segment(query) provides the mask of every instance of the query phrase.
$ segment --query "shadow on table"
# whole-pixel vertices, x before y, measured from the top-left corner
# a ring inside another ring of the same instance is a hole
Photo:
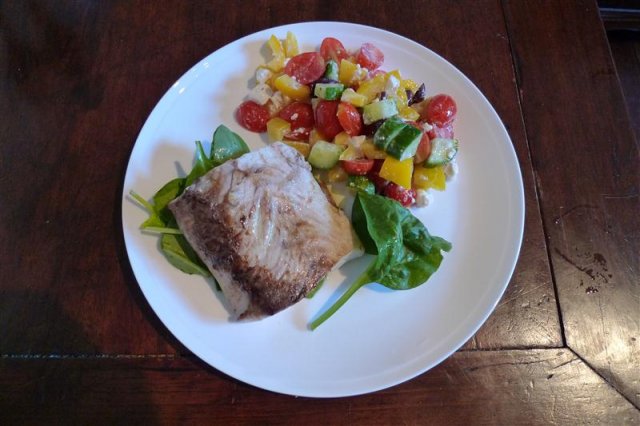
[[[125,423],[134,418],[154,419],[153,402],[149,397],[148,384],[144,376],[144,371],[135,364],[136,360],[97,355],[97,349],[78,322],[69,317],[56,300],[48,295],[22,290],[9,290],[0,292],[0,424],[20,424],[43,420],[67,423]],[[61,348],[76,347],[76,353],[62,353]],[[56,320],[44,322],[40,318],[52,318]],[[126,388],[117,385],[126,384]]]

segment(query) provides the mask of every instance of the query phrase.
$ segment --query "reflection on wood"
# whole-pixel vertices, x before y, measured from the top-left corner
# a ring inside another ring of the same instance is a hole
[[[595,5],[578,2],[545,3],[545,7],[517,5],[506,2],[506,15],[515,54],[521,73],[522,104],[533,162],[536,166],[541,207],[549,242],[567,343],[574,350],[636,405],[640,406],[640,377],[638,373],[640,354],[640,258],[640,157],[629,125],[621,92]],[[529,18],[535,13],[544,24],[544,38],[539,27]],[[582,16],[574,25],[567,26],[563,16]],[[566,73],[577,60],[583,64],[579,72]],[[540,75],[545,75],[545,84],[540,86]],[[550,67],[558,72],[548,72]]]
[[[295,424],[560,424],[633,424],[640,421],[640,413],[578,358],[565,348],[544,350],[460,352],[429,372],[401,385],[376,393],[343,399],[320,399],[298,398],[268,392],[234,381],[192,359],[177,358],[33,359],[0,359],[0,410],[5,420],[13,422],[55,420],[67,423],[161,422],[170,424],[186,422],[228,424],[282,423]]]

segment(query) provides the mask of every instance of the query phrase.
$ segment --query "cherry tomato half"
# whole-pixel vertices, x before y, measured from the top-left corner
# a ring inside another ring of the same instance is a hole
[[[341,165],[343,169],[347,174],[352,175],[367,175],[372,169],[374,165],[374,159],[357,159],[355,160],[349,160],[341,161]]]
[[[410,124],[423,132],[420,142],[416,151],[414,159],[414,163],[419,164],[426,160],[429,156],[431,152],[431,139],[429,135],[424,131],[420,124],[412,121],[407,124]]]
[[[301,141],[308,140],[310,132],[314,125],[314,121],[313,110],[310,104],[302,102],[293,102],[282,109],[278,114],[279,117],[291,123],[291,131],[284,135],[286,139]]]
[[[374,45],[370,43],[364,43],[361,47],[357,55],[357,61],[361,66],[366,68],[370,71],[374,70],[381,66],[384,61],[384,55],[381,50]]]
[[[236,118],[241,126],[253,132],[265,132],[267,129],[266,124],[270,117],[270,115],[267,109],[253,101],[244,101],[238,108],[236,112]]]
[[[362,131],[363,124],[361,116],[359,112],[352,104],[341,101],[337,109],[337,117],[340,124],[344,130],[348,135],[353,136],[359,135]]]
[[[320,48],[320,53],[325,61],[333,60],[339,64],[342,59],[347,59],[349,55],[343,45],[338,39],[330,37],[326,37],[322,42]]]
[[[386,187],[389,183],[389,181],[379,176],[379,172],[383,164],[384,160],[374,160],[374,164],[372,168],[366,176],[374,183],[376,189],[376,193],[383,194]]]
[[[425,114],[428,122],[442,127],[442,126],[453,121],[457,112],[457,107],[455,102],[451,96],[444,94],[438,94],[431,98],[427,106]]]
[[[309,84],[317,80],[324,74],[325,68],[325,62],[322,56],[316,52],[306,52],[292,57],[287,63],[284,70],[285,74],[295,78],[300,84]]]
[[[338,107],[340,102],[336,101],[320,100],[316,106],[315,115],[316,128],[326,137],[329,139],[333,139],[336,135],[342,131],[343,129],[338,119],[337,114]]]
[[[412,189],[407,189],[403,187],[392,182],[389,182],[386,186],[384,190],[384,195],[399,202],[405,207],[408,207],[415,203],[416,197],[416,191]]]

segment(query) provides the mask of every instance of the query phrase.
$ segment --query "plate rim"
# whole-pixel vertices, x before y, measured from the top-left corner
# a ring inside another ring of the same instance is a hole
[[[487,320],[501,299],[512,278],[518,262],[523,243],[525,219],[525,195],[522,171],[513,142],[502,120],[493,106],[482,92],[467,76],[448,60],[429,48],[414,41],[403,35],[384,29],[357,23],[342,21],[310,21],[308,22],[296,22],[258,30],[230,42],[209,53],[184,72],[163,94],[145,120],[130,152],[124,176],[121,209],[122,229],[127,256],[138,285],[154,313],[169,332],[189,350],[211,367],[229,376],[255,387],[282,394],[319,398],[342,397],[360,395],[385,389],[413,379],[438,365],[451,356],[473,336]],[[425,49],[444,63],[456,71],[456,77],[464,80],[467,86],[471,87],[493,114],[499,129],[509,143],[507,151],[511,160],[510,165],[515,166],[517,181],[514,186],[518,191],[515,203],[510,206],[515,209],[514,217],[519,231],[515,243],[517,249],[509,261],[508,273],[495,299],[480,312],[482,319],[466,335],[459,345],[448,350],[431,362],[411,374],[374,386],[369,386],[366,390],[341,392],[338,387],[335,392],[290,392],[284,389],[257,383],[229,372],[227,368],[223,368],[208,361],[209,357],[197,350],[180,336],[174,332],[165,319],[157,312],[143,286],[131,258],[128,231],[125,226],[125,202],[129,195],[125,183],[131,167],[136,147],[143,137],[157,128],[156,123],[161,121],[161,117],[156,117],[162,112],[163,117],[170,108],[169,101],[176,96],[173,89],[183,81],[191,82],[197,79],[199,67],[210,57],[236,44],[242,45],[242,41],[262,33],[282,31],[288,28],[300,26],[305,27],[316,25],[339,25],[350,29],[357,27],[368,31],[381,32],[390,37],[399,38],[403,41],[421,49]]]

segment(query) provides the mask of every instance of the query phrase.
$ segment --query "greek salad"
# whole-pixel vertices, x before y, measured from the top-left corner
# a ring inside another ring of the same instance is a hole
[[[236,118],[241,126],[253,132],[266,132],[270,141],[282,141],[298,150],[327,183],[346,181],[349,187],[394,199],[406,207],[429,205],[430,190],[444,191],[447,182],[457,173],[456,155],[460,144],[454,137],[453,125],[458,109],[453,98],[446,94],[427,95],[426,85],[402,76],[399,70],[383,71],[384,53],[372,43],[364,43],[355,51],[348,51],[337,38],[323,38],[318,51],[301,52],[294,34],[289,31],[283,41],[272,35],[267,42],[273,57],[255,70],[255,86],[236,110]]]

